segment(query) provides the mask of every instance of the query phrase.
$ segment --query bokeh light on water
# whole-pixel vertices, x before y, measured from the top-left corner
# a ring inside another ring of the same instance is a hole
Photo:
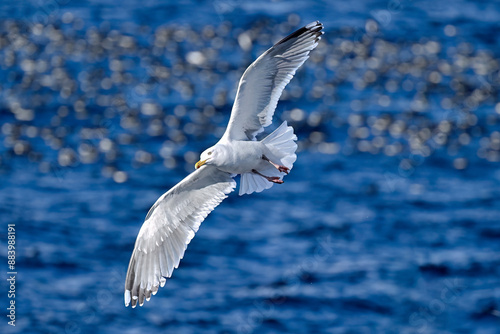
[[[247,27],[237,27],[227,21],[195,28],[167,24],[156,27],[139,26],[132,35],[113,28],[105,21],[96,26],[85,23],[68,12],[47,25],[38,24],[28,27],[23,21],[9,20],[1,22],[3,120],[1,128],[4,160],[23,155],[43,172],[50,172],[52,167],[63,168],[96,163],[102,166],[104,174],[124,163],[137,167],[162,160],[166,169],[192,164],[199,149],[195,142],[208,138],[215,139],[223,132],[235,94],[236,82],[250,61],[281,36],[303,24],[297,14],[290,14],[285,22],[267,19],[257,20]],[[362,152],[392,156],[410,154],[425,158],[438,151],[456,158],[455,168],[464,169],[470,157],[497,163],[500,159],[499,126],[500,106],[498,102],[499,66],[496,50],[480,49],[459,37],[457,27],[448,24],[431,36],[412,41],[387,39],[376,19],[367,19],[364,29],[329,29],[310,59],[284,92],[277,115],[291,122],[298,131],[301,149],[317,150],[325,154],[351,154]],[[157,137],[157,145],[144,151],[142,137]],[[119,156],[130,153],[121,163]]]

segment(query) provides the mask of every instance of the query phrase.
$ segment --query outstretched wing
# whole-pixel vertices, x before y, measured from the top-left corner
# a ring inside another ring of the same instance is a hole
[[[317,46],[322,34],[323,25],[318,21],[307,25],[281,40],[263,54],[247,68],[240,81],[228,126],[221,140],[255,140],[255,136],[271,123],[276,106],[284,88],[292,78],[296,71],[309,57],[309,52]]]
[[[177,268],[189,243],[197,231],[201,223],[206,217],[234,188],[236,184],[230,174],[223,172],[212,166],[205,165],[192,173],[158,199],[148,213],[138,235],[127,272],[125,286],[125,305],[135,307],[138,301],[140,306],[144,304],[144,299],[149,300],[152,294],[156,294],[159,287],[165,284],[165,277],[170,277],[174,268]]]

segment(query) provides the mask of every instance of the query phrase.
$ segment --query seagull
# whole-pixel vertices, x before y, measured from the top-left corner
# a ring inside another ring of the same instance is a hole
[[[227,128],[220,140],[213,146],[202,152],[193,172],[160,197],[150,209],[138,234],[126,275],[124,299],[126,306],[141,306],[163,286],[183,257],[187,247],[207,215],[227,197],[236,187],[235,176],[240,175],[239,195],[261,192],[275,184],[283,184],[283,176],[289,173],[296,159],[297,139],[292,127],[285,121],[274,131],[259,142],[255,137],[272,123],[273,114],[283,90],[292,78],[298,68],[308,59],[310,51],[316,48],[323,32],[323,26],[318,20],[301,28],[278,42],[259,57],[246,69],[240,81]]]

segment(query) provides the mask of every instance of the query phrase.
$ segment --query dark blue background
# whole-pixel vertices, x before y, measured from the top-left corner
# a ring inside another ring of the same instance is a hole
[[[494,1],[188,1],[63,1],[0,2],[0,205],[2,269],[7,272],[7,224],[16,223],[17,235],[16,328],[7,325],[5,314],[0,327],[8,333],[500,333],[500,106],[499,102],[500,4]],[[280,38],[315,19],[325,24],[324,39],[289,85],[277,109],[273,128],[285,119],[295,128],[299,138],[298,160],[284,184],[251,196],[230,195],[204,222],[171,280],[142,308],[132,309],[123,307],[124,278],[137,233],[150,206],[164,192],[193,170],[200,152],[218,140],[228,119],[238,79],[251,61]],[[6,315],[8,285],[2,278],[0,306]]]

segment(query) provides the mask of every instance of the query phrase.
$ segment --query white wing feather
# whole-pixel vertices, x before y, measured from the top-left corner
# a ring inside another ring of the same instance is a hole
[[[171,277],[174,268],[177,268],[189,243],[208,214],[235,188],[236,184],[230,174],[223,172],[212,166],[205,165],[192,173],[158,199],[148,213],[138,235],[128,269],[125,284],[125,305],[135,307],[138,302],[141,307],[145,300],[149,300],[152,294],[156,294],[159,287],[164,285],[166,277]]]
[[[309,24],[281,40],[263,54],[249,66],[241,78],[227,129],[220,141],[235,140],[255,140],[255,136],[271,123],[276,106],[284,88],[293,77],[296,71],[309,57],[309,52],[316,47],[321,37],[323,25],[317,21]]]

